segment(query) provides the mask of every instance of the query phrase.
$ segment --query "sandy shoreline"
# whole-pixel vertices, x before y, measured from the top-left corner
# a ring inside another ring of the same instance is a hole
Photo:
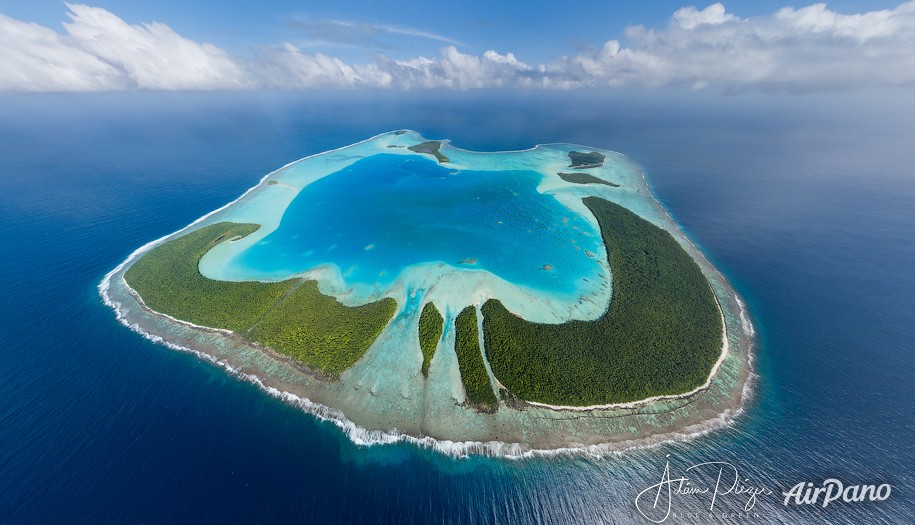
[[[461,392],[453,392],[454,362],[437,352],[430,374],[433,386],[405,371],[394,377],[379,377],[377,365],[410,362],[411,343],[391,334],[379,338],[363,359],[336,382],[329,382],[285,358],[242,341],[240,337],[209,328],[196,326],[149,310],[123,280],[123,272],[146,250],[219,214],[263,186],[271,176],[301,161],[296,161],[263,177],[259,183],[236,200],[204,216],[183,229],[140,247],[105,277],[98,287],[104,302],[115,310],[120,323],[152,340],[178,350],[190,352],[259,387],[271,395],[337,425],[352,441],[363,445],[408,442],[454,455],[480,454],[516,457],[562,454],[604,454],[692,438],[728,424],[742,411],[752,387],[752,350],[754,333],[742,302],[722,276],[694,246],[650,193],[643,173],[637,169],[642,185],[633,189],[643,199],[649,197],[664,223],[701,267],[713,289],[724,324],[722,352],[705,384],[686,394],[657,397],[633,402],[589,407],[556,407],[530,402],[518,407],[501,406],[495,414],[480,414],[462,406]],[[402,329],[417,321],[401,303],[392,323]],[[383,134],[356,144],[364,144],[389,134]]]
[[[724,315],[721,310],[721,306],[716,297],[721,320],[724,328],[722,336],[722,349],[721,354],[710,372],[708,377],[705,383],[688,392],[681,394],[656,396],[644,399],[628,402],[586,406],[570,406],[554,405],[530,401],[524,401],[528,405],[563,411],[574,411],[585,412],[615,408],[634,408],[642,406],[658,401],[688,398],[709,387],[712,381],[729,352],[729,345]]]

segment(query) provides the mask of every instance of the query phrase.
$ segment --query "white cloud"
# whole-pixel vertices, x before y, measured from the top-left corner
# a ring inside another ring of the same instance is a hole
[[[166,90],[228,88],[244,87],[247,83],[238,62],[222,49],[207,43],[200,44],[179,35],[166,25],[159,23],[130,25],[106,10],[82,5],[67,4],[70,10],[70,22],[64,24],[65,30],[79,48],[116,67],[126,77],[128,84],[141,89],[162,89]]]
[[[375,64],[363,65],[349,65],[338,59],[318,53],[312,54],[304,53],[289,42],[279,48],[263,47],[258,58],[252,65],[254,76],[258,78],[262,86],[286,89],[376,87],[390,87],[392,80],[390,74],[378,68]]]
[[[375,27],[382,31],[394,34],[418,37],[442,42],[450,44],[463,46],[464,44],[457,40],[441,35],[435,33],[396,26],[383,24],[376,24]]]
[[[396,47],[389,42],[391,35],[417,38],[441,42],[446,44],[464,46],[461,42],[442,35],[427,31],[393,25],[350,20],[328,19],[313,20],[300,17],[291,23],[291,27],[300,32],[307,38],[303,42],[311,47],[324,46],[349,46],[376,49],[390,49]]]
[[[383,56],[368,64],[350,65],[319,53],[311,54],[302,51],[289,42],[278,48],[266,47],[261,49],[259,57],[251,65],[253,74],[264,81],[265,86],[284,89],[297,89],[314,87],[327,88],[356,88],[360,87],[410,89],[439,88],[463,90],[490,87],[527,86],[534,85],[528,75],[533,69],[510,53],[502,55],[494,51],[487,51],[481,56],[462,53],[453,46],[448,46],[440,50],[440,57],[434,59],[421,56],[408,60],[392,60]]]
[[[245,88],[252,85],[239,61],[224,51],[210,44],[201,44],[181,36],[162,23],[130,25],[106,10],[78,4],[68,4],[70,21],[64,23],[65,35],[35,24],[23,23],[0,14],[0,89],[26,91],[89,91],[131,89],[169,90]]]
[[[131,25],[106,10],[68,3],[70,21],[64,24],[65,33],[0,16],[0,90],[69,91],[132,89],[359,88],[421,89],[426,88],[469,89],[492,87],[521,87],[563,89],[600,86],[681,86],[737,91],[747,89],[809,91],[878,86],[915,86],[915,0],[892,9],[854,14],[836,13],[821,3],[802,8],[784,8],[769,16],[739,18],[717,3],[700,10],[691,6],[676,11],[665,28],[628,27],[623,41],[609,40],[593,51],[534,65],[526,63],[510,52],[487,51],[481,55],[463,53],[451,44],[434,56],[397,60],[381,55],[368,63],[354,65],[324,54],[305,52],[291,44],[261,47],[252,59],[240,59],[217,47],[185,38],[162,23]],[[447,42],[433,33],[370,24],[367,30],[406,34]]]
[[[838,36],[850,37],[860,42],[865,42],[871,39],[881,37],[892,37],[900,31],[910,31],[912,27],[913,8],[911,4],[902,6],[894,10],[887,10],[875,11],[862,14],[844,15],[829,11],[826,5],[821,3],[812,5],[801,9],[783,8],[776,13],[775,19],[780,21],[800,32],[817,33],[831,33]]]
[[[701,25],[716,25],[735,20],[738,20],[735,16],[727,13],[724,6],[720,3],[716,3],[700,11],[692,6],[682,8],[675,12],[672,18],[673,24],[684,29],[691,30]]]
[[[677,10],[667,27],[658,30],[637,26],[627,28],[628,48],[615,41],[608,41],[601,50],[567,59],[556,65],[555,70],[577,80],[577,85],[600,86],[641,85],[652,87],[674,85],[697,87],[714,86],[728,90],[756,89],[802,91],[855,88],[864,86],[915,85],[915,2],[907,2],[894,9],[850,15],[836,13],[819,4],[800,9],[784,8],[772,16],[742,19],[726,12],[721,4],[715,4],[700,11],[692,7]]]
[[[21,22],[0,14],[0,72],[0,90],[52,91],[56,90],[85,91],[127,88],[117,69],[105,61],[74,46],[68,38],[41,26]]]

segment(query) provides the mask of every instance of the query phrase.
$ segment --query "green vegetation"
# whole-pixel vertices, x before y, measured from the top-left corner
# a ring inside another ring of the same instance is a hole
[[[259,224],[218,223],[192,232],[169,241],[152,249],[132,265],[125,274],[125,280],[142,298],[145,304],[151,309],[194,324],[243,332],[249,329],[288,291],[295,281],[291,280],[275,283],[216,281],[205,278],[199,272],[197,264],[201,257],[211,248],[223,240],[246,236],[259,229]]]
[[[320,370],[330,375],[337,375],[357,362],[382,331],[394,314],[397,302],[391,298],[357,307],[345,307],[334,298],[321,294],[315,281],[304,281],[250,330],[250,339],[291,357],[311,368]]]
[[[464,309],[455,320],[455,351],[457,355],[461,377],[469,402],[484,411],[495,410],[497,402],[495,395],[492,389],[479,346],[476,311],[475,307],[471,306]]]
[[[522,399],[553,404],[581,406],[632,401],[654,396],[687,392],[704,383],[721,352],[722,324],[714,296],[706,279],[698,266],[669,233],[620,206],[595,197],[587,197],[584,202],[598,220],[613,275],[613,297],[608,311],[596,322],[571,321],[558,325],[532,323],[515,316],[496,300],[489,300],[482,306],[484,339],[487,357],[496,377],[514,395]]]
[[[568,167],[579,169],[598,167],[602,166],[605,159],[604,155],[598,152],[593,151],[589,153],[586,153],[574,151],[570,151],[568,155],[573,163]]]
[[[449,162],[449,158],[444,155],[440,152],[441,141],[429,141],[411,146],[407,149],[419,153],[427,154],[435,156],[439,163]]]
[[[131,266],[125,274],[125,280],[152,310],[199,325],[231,330],[254,342],[262,343],[309,366],[333,376],[357,362],[393,316],[397,302],[389,299],[354,308],[345,307],[334,299],[319,293],[315,282],[291,279],[276,283],[219,281],[206,278],[198,270],[199,259],[211,248],[224,240],[241,238],[257,230],[259,225],[222,222],[205,227],[169,241],[150,250]]]
[[[268,185],[274,185],[278,184],[278,181],[276,180],[269,180],[268,183]]]
[[[423,354],[422,373],[424,377],[428,377],[429,366],[436,350],[437,345],[443,334],[443,330],[444,320],[440,313],[433,303],[429,302],[424,307],[420,316],[418,330],[420,346]]]
[[[571,183],[580,184],[602,184],[614,187],[620,187],[619,184],[603,180],[590,174],[582,172],[575,172],[571,173],[565,172],[560,172],[556,174],[564,180]]]

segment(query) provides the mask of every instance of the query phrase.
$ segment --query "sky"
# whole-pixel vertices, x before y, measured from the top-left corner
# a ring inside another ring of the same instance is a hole
[[[915,1],[901,3],[876,0],[820,4],[750,1],[693,4],[663,0],[648,2],[525,2],[467,1],[446,9],[442,3],[376,0],[320,2],[235,0],[231,2],[162,0],[155,2],[131,0],[100,0],[86,4],[42,0],[18,1],[0,0],[0,92],[56,91],[323,89],[481,89],[675,88],[733,93],[751,91],[803,93],[891,86],[915,87]]]

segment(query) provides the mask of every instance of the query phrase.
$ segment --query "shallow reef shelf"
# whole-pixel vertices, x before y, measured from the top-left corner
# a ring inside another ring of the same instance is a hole
[[[202,217],[186,228],[141,247],[103,279],[99,292],[124,325],[168,347],[193,353],[319,417],[333,421],[356,442],[368,444],[408,441],[448,453],[517,456],[584,453],[598,454],[694,436],[728,423],[741,411],[750,391],[754,332],[741,299],[652,196],[640,167],[620,153],[572,144],[539,145],[526,151],[474,153],[411,131],[397,131],[296,161],[270,174],[235,201]]]

